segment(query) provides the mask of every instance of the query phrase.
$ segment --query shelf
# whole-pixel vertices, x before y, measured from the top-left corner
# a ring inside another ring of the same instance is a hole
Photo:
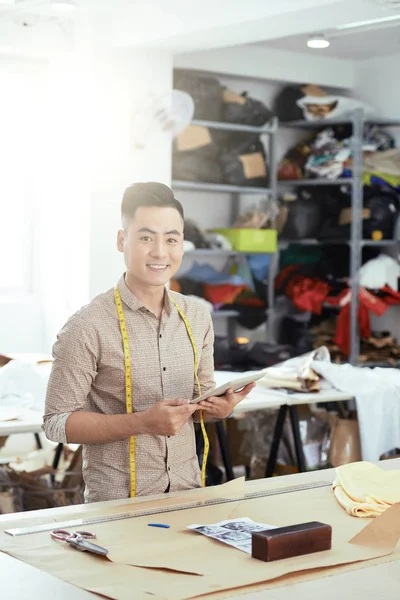
[[[209,249],[196,249],[194,250],[186,251],[183,256],[212,256],[214,255],[227,257],[241,255],[264,255],[275,254],[271,252],[248,252],[231,250]]]
[[[383,240],[379,241],[369,240],[361,240],[360,243],[361,246],[366,246],[370,247],[372,246],[379,247],[383,247],[392,246],[400,243],[400,240]]]
[[[345,240],[341,239],[335,240],[319,240],[309,238],[311,239],[293,239],[289,240],[283,239],[278,240],[278,244],[279,248],[284,248],[291,244],[302,245],[313,245],[317,246],[332,245],[350,245],[352,240]],[[369,240],[361,240],[359,243],[361,247],[389,247],[395,245],[400,244],[400,240],[383,240],[379,241]]]
[[[353,123],[355,119],[353,113],[348,113],[348,114],[336,119],[322,119],[318,121],[313,121],[299,120],[279,123],[279,129],[288,128],[313,129],[318,129],[333,126],[349,124]],[[400,121],[393,119],[394,120],[378,118],[365,118],[362,123],[386,127],[393,127],[400,126]]]
[[[219,311],[213,311],[211,314],[213,318],[234,318],[238,317],[240,313],[238,311],[230,310],[221,310]]]
[[[311,129],[318,129],[331,126],[338,125],[342,125],[352,123],[354,119],[353,115],[351,113],[344,115],[338,119],[322,119],[318,121],[297,120],[285,122],[279,122],[279,129],[288,128]]]
[[[289,245],[310,245],[317,246],[332,245],[336,245],[340,244],[347,245],[349,242],[349,240],[336,240],[322,241],[315,239],[292,239],[288,240],[284,239],[278,240],[278,244],[279,248],[283,248]]]
[[[278,180],[277,185],[279,186],[277,187],[290,186],[331,186],[352,185],[354,180],[351,178],[340,178],[335,180],[323,179],[311,179],[289,180]]]
[[[272,192],[272,189],[260,187],[250,187],[219,184],[174,180],[172,182],[172,188],[179,189],[183,189],[195,191],[199,191],[221,193],[255,194],[264,195]]]
[[[366,118],[365,123],[372,125],[377,125],[383,127],[396,127],[400,126],[400,121],[395,119],[389,120],[391,119],[386,119],[378,118],[376,119],[367,119]]]
[[[273,124],[260,127],[232,123],[226,122],[218,122],[199,120],[193,120],[191,123],[192,125],[205,127],[215,129],[226,131],[239,132],[244,132],[262,134],[269,134],[273,133],[277,131],[277,126]]]

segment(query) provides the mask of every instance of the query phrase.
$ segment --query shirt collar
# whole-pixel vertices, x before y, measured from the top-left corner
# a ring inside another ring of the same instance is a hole
[[[131,310],[136,311],[140,309],[145,308],[144,304],[133,294],[127,286],[125,280],[125,274],[123,274],[118,281],[118,286],[120,294],[121,299]],[[171,312],[171,302],[168,293],[167,289],[165,287],[164,296],[164,309],[169,316]]]

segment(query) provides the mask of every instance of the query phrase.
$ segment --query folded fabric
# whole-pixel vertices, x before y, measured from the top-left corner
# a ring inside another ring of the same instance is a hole
[[[292,366],[282,365],[278,367],[270,367],[266,369],[266,374],[259,382],[270,388],[280,388],[289,389],[301,392],[319,391],[319,377],[311,368],[302,366],[298,367]]]
[[[395,503],[400,502],[400,470],[384,471],[372,463],[365,461],[342,465],[336,468],[336,477],[332,487],[335,497],[344,509],[352,516],[365,518],[378,516]]]

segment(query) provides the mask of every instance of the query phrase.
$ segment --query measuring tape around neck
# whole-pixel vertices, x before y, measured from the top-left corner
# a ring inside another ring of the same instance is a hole
[[[131,365],[129,341],[124,312],[118,286],[114,288],[114,294],[117,312],[119,320],[124,352],[125,378],[126,396],[126,412],[130,415],[133,411],[132,380],[131,373]],[[196,345],[192,330],[186,316],[174,299],[170,297],[185,325],[192,346],[194,357],[194,374],[198,390],[198,394],[201,395],[201,386],[198,377],[198,354]],[[129,441],[130,477],[130,497],[136,497],[136,467],[135,436],[130,436]],[[206,479],[206,467],[209,450],[209,442],[204,422],[203,411],[200,411],[200,423],[204,441],[204,447],[201,474],[202,486],[205,487]]]

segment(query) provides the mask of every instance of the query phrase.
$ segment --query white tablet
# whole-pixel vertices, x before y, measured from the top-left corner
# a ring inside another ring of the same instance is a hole
[[[212,389],[191,401],[192,403],[196,403],[202,400],[206,399],[211,396],[220,396],[224,394],[228,389],[232,389],[236,392],[242,389],[248,384],[256,381],[262,378],[266,373],[268,369],[264,369],[260,371],[255,371],[243,377],[238,378],[227,382],[213,389]]]

